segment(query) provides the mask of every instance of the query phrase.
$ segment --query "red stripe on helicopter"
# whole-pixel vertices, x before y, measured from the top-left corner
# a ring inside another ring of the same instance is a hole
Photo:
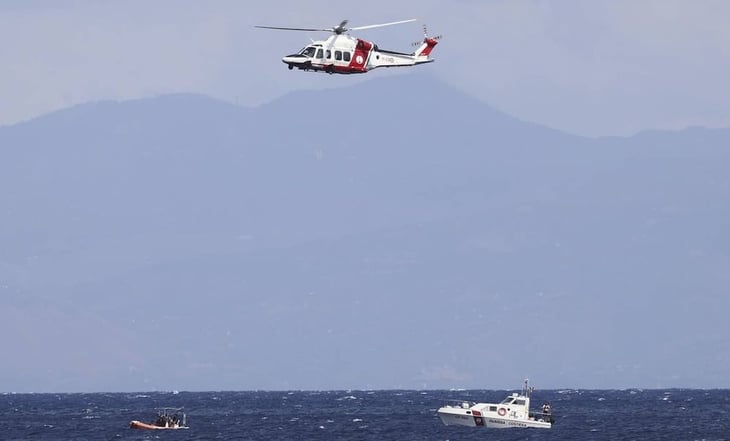
[[[371,42],[364,40],[358,38],[355,47],[355,49],[350,62],[349,67],[351,70],[355,70],[359,72],[363,72],[366,71],[365,65],[366,65],[369,53],[373,49],[373,45]]]

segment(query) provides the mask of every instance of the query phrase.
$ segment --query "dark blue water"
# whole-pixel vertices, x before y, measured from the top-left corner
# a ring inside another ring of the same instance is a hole
[[[624,390],[620,391],[537,391],[533,396],[533,411],[544,401],[551,401],[556,422],[552,429],[492,429],[443,426],[435,412],[448,398],[492,402],[502,400],[507,391],[419,391],[233,392],[178,393],[10,394],[0,395],[0,440],[210,440],[215,439],[238,440],[577,440],[730,440],[730,390]],[[146,431],[127,428],[132,419],[146,421],[153,419],[156,407],[185,407],[190,430],[166,431]]]

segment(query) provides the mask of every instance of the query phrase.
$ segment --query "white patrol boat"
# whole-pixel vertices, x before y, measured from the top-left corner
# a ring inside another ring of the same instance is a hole
[[[526,379],[521,393],[512,393],[499,403],[480,403],[452,400],[453,404],[448,404],[438,409],[438,414],[445,425],[459,425],[473,427],[504,428],[544,428],[548,429],[552,427],[553,420],[552,411],[548,402],[544,404],[541,412],[530,413],[530,396],[533,389],[528,387],[528,381]]]

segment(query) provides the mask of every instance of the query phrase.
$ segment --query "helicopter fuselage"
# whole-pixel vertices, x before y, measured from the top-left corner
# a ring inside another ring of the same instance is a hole
[[[411,54],[379,49],[375,43],[343,34],[338,34],[330,37],[326,40],[312,42],[297,53],[283,57],[282,61],[291,69],[297,68],[302,70],[342,74],[348,74],[365,73],[375,68],[384,67],[410,66],[435,61],[429,57],[430,50],[438,43],[433,38],[425,37],[418,50]]]

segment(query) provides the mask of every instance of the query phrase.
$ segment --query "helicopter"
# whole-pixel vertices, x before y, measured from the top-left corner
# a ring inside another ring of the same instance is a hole
[[[313,41],[295,54],[284,56],[281,61],[286,64],[290,70],[295,68],[306,71],[321,72],[332,74],[353,74],[366,73],[376,68],[383,67],[401,67],[418,65],[435,61],[430,55],[441,36],[429,37],[425,25],[423,40],[413,44],[418,46],[414,53],[405,53],[381,49],[375,43],[348,35],[347,31],[356,31],[394,25],[416,21],[416,19],[409,19],[393,22],[347,28],[348,20],[343,20],[339,25],[329,28],[302,28],[267,26],[253,26],[264,29],[285,30],[315,32],[330,32],[334,34],[325,40]]]

